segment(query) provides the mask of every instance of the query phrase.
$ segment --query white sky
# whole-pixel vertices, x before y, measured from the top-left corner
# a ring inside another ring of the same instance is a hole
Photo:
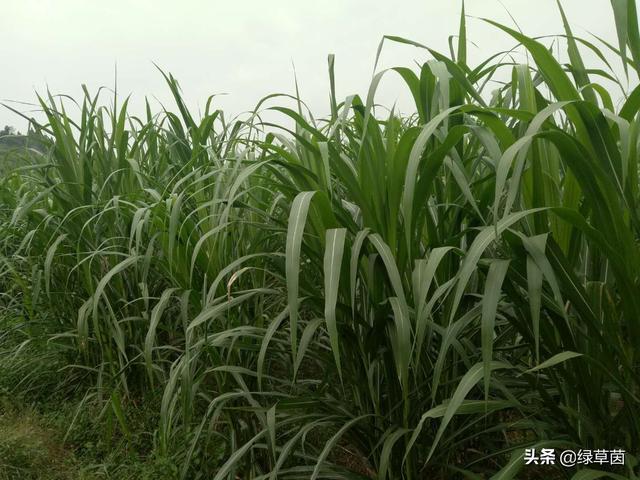
[[[318,115],[328,112],[327,53],[336,54],[336,79],[338,100],[354,92],[366,96],[378,44],[383,34],[399,35],[425,44],[448,53],[448,36],[457,34],[460,8],[459,0],[326,0],[319,2],[304,0],[110,0],[1,0],[0,19],[0,100],[35,102],[35,92],[62,93],[80,97],[82,83],[94,92],[99,86],[113,86],[114,68],[117,62],[119,94],[134,94],[133,111],[138,114],[143,97],[155,98],[173,108],[168,89],[153,62],[178,78],[189,106],[196,110],[204,107],[207,97],[215,93],[228,93],[214,103],[229,113],[239,113],[251,109],[262,96],[275,92],[293,93],[293,63],[296,69],[302,97]],[[505,7],[529,36],[563,33],[556,0],[477,0],[466,0],[468,16],[491,18],[513,27]],[[609,0],[564,0],[563,4],[576,35],[588,38],[588,31],[617,44]],[[511,48],[516,43],[503,33],[475,18],[468,18],[468,38],[479,47],[469,46],[471,63],[475,64],[494,52]],[[412,66],[414,60],[425,61],[427,55],[414,47],[388,44],[384,49],[380,67]],[[395,102],[408,109],[406,88],[391,76],[383,81],[377,101],[390,106]],[[9,124],[24,130],[26,123],[7,109],[0,108],[0,127]],[[13,104],[17,108],[27,112],[31,107]]]

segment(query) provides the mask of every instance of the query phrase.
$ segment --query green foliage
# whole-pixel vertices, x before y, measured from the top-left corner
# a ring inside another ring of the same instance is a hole
[[[466,18],[462,13],[457,53],[447,56],[401,37],[385,37],[384,41],[422,48],[432,59],[413,69],[403,67],[376,73],[366,98],[335,99],[334,58],[329,56],[331,117],[315,120],[299,98],[274,94],[262,100],[251,115],[228,122],[209,102],[199,121],[187,110],[176,79],[163,73],[179,109],[141,118],[128,114],[128,101],[104,106],[86,91],[76,121],[52,95],[39,99],[48,121],[32,128],[47,141],[43,149],[30,153],[32,167],[7,175],[3,183],[10,207],[2,218],[3,246],[0,269],[5,317],[21,319],[5,356],[33,346],[42,356],[53,347],[66,375],[53,383],[58,389],[80,389],[102,408],[98,420],[129,443],[140,430],[128,413],[133,403],[161,391],[161,399],[144,401],[156,408],[157,424],[152,433],[154,456],[167,460],[179,478],[386,479],[517,477],[522,466],[522,449],[530,445],[579,448],[624,448],[630,463],[618,473],[632,477],[640,443],[640,377],[637,341],[640,336],[640,205],[638,159],[640,93],[620,84],[626,98],[615,108],[609,90],[616,73],[597,46],[575,37],[561,9],[569,61],[564,66],[547,46],[519,32],[487,20],[518,43],[534,62],[518,65],[494,55],[474,68],[466,62]],[[625,66],[637,69],[637,17],[634,1],[613,2],[620,49],[604,44]],[[375,105],[375,91],[386,73],[400,74],[415,102],[415,116],[381,115]],[[578,48],[589,47],[605,64],[604,69],[586,67]],[[262,113],[267,109],[283,121],[264,123]],[[294,109],[271,103],[294,100]],[[23,381],[37,389],[37,379]]]
[[[47,437],[48,432],[39,429],[29,418],[21,417],[11,422],[6,421],[3,415],[0,419],[0,479],[5,480],[21,479],[26,480],[52,480],[69,479],[68,471],[73,468],[70,464],[71,460],[65,457],[65,452],[56,449]]]
[[[24,403],[24,399],[2,397],[0,409],[0,480],[75,480],[120,479],[141,480],[167,480],[176,478],[179,469],[171,459],[155,457],[149,453],[148,436],[143,433],[136,441],[128,442],[106,439],[103,431],[104,423],[99,420],[98,405],[84,402],[82,411],[78,412],[70,398],[51,398],[39,401],[37,410]],[[130,416],[136,420],[136,428],[143,432],[149,425],[148,413],[138,408],[130,408]]]

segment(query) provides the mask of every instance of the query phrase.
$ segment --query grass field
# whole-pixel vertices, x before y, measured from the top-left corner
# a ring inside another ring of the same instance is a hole
[[[432,59],[421,65],[377,72],[366,95],[336,99],[333,57],[329,56],[330,116],[316,119],[298,96],[272,95],[262,100],[253,113],[230,120],[209,101],[200,118],[188,111],[176,79],[164,73],[176,109],[130,115],[127,98],[108,101],[89,91],[75,103],[66,97],[38,97],[47,121],[30,125],[37,148],[11,150],[0,180],[0,383],[5,398],[0,425],[0,478],[365,479],[514,478],[637,479],[640,454],[640,184],[638,175],[640,39],[635,0],[612,1],[619,44],[575,37],[559,6],[566,30],[553,39],[535,39],[489,20],[530,62],[518,64],[508,52],[497,52],[476,66],[468,65],[465,10],[448,55],[403,38],[385,37],[379,48],[392,41],[426,51]],[[523,451],[529,448],[624,449],[625,466],[524,467]],[[399,74],[415,103],[414,114],[403,116],[375,105],[376,87],[389,76]],[[596,60],[587,66],[581,52]]]

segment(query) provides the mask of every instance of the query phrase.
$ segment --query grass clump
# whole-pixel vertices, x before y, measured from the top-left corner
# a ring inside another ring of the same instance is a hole
[[[0,480],[87,480],[110,479],[143,480],[168,480],[177,478],[178,468],[171,459],[154,457],[145,434],[153,425],[150,414],[139,408],[130,408],[128,413],[138,433],[135,438],[124,440],[117,435],[107,436],[105,427],[109,422],[101,419],[98,405],[67,398],[51,398],[45,401],[41,399],[34,404],[26,403],[25,399],[3,396],[1,400],[0,421]],[[77,407],[81,403],[84,411],[78,412]]]
[[[37,414],[24,407],[17,412],[14,405],[10,404],[8,400],[3,397],[0,409],[0,480],[59,480],[76,478],[77,466],[75,457],[60,444],[55,431],[48,427],[43,425]]]

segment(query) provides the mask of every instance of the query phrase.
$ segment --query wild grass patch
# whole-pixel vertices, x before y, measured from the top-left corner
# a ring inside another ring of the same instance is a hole
[[[29,351],[24,363],[14,363],[15,384],[75,392],[97,409],[94,421],[107,431],[103,438],[117,452],[136,444],[166,468],[170,478],[323,479],[520,478],[524,475],[636,478],[640,442],[638,338],[640,334],[640,186],[638,173],[640,41],[634,0],[613,3],[619,46],[576,37],[566,20],[564,34],[554,39],[566,50],[567,63],[548,42],[486,20],[515,43],[524,64],[498,53],[477,65],[468,64],[465,11],[456,40],[447,55],[398,36],[382,39],[416,48],[429,59],[416,65],[377,72],[366,95],[336,99],[334,59],[329,56],[330,116],[316,119],[297,96],[271,95],[246,116],[228,120],[211,99],[199,118],[187,110],[177,80],[164,72],[177,109],[133,115],[121,98],[108,102],[86,90],[74,114],[68,100],[49,95],[38,98],[47,122],[31,124],[43,148],[29,153],[29,166],[4,176],[0,185],[8,206],[1,210],[0,317],[5,325],[3,359],[12,361]],[[625,449],[627,465],[596,473],[577,469],[523,470],[523,451],[530,447],[564,449]],[[415,102],[415,113],[402,116],[375,106],[376,87],[389,75],[400,75]],[[581,53],[595,53],[597,64],[586,66]],[[282,119],[266,122],[260,113],[268,110]],[[141,423],[135,419],[139,406],[150,415]],[[612,89],[623,91],[619,102]]]

